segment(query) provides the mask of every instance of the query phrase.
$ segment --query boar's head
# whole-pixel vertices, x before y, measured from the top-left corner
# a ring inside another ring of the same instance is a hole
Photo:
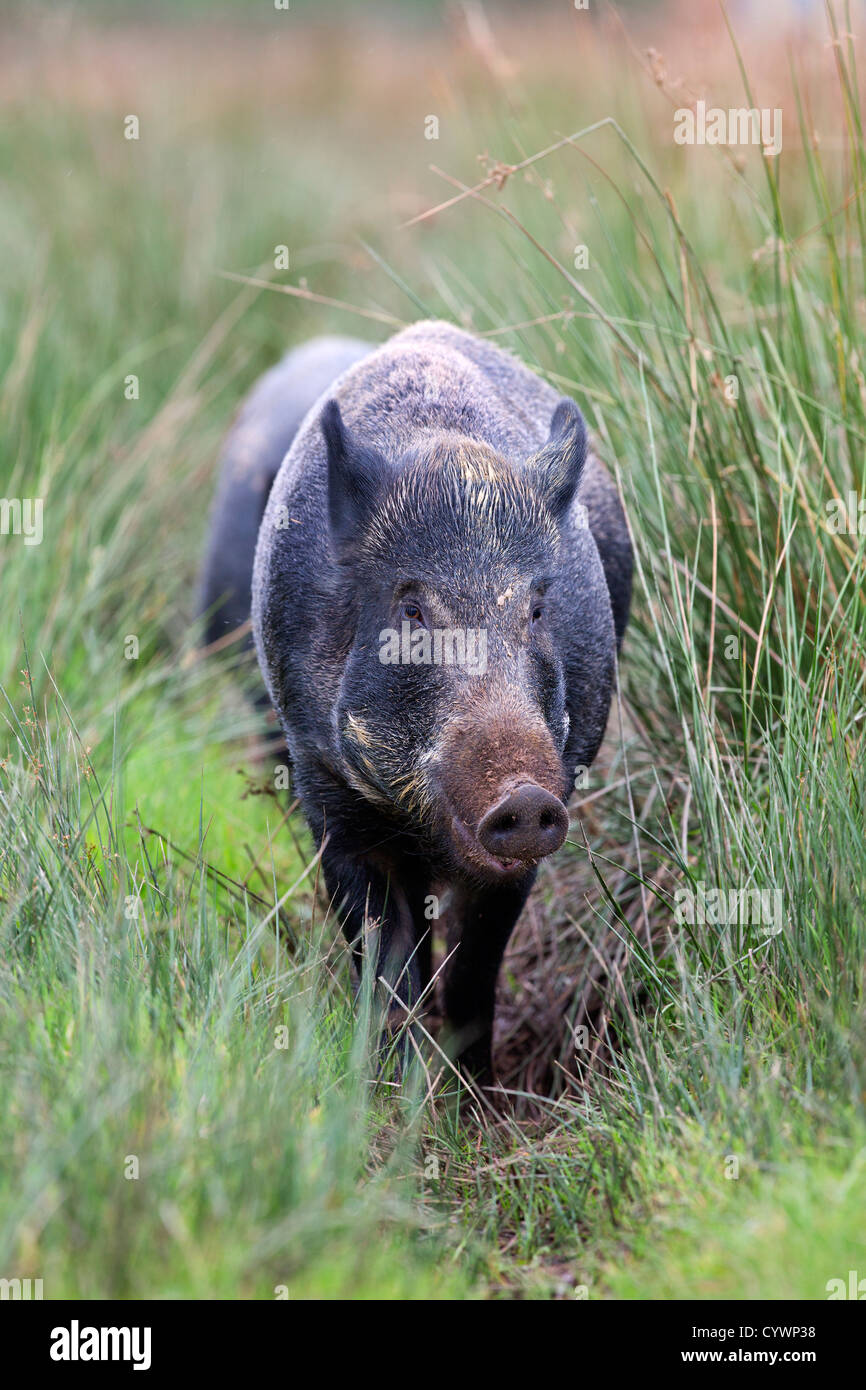
[[[528,459],[509,461],[483,442],[445,431],[424,432],[401,459],[389,459],[347,430],[336,401],[327,403],[321,420],[328,453],[328,511],[342,603],[350,609],[348,648],[334,722],[342,773],[359,793],[420,838],[428,854],[450,873],[488,881],[520,876],[563,843],[568,827],[566,802],[577,766],[591,763],[602,735],[610,701],[614,648],[611,609],[598,552],[575,498],[586,456],[586,430],[576,404],[564,398],[554,411],[548,443]]]

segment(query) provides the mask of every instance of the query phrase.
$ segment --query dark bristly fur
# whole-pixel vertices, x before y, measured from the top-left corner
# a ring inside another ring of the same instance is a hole
[[[256,543],[269,492],[285,454],[308,409],[342,371],[370,351],[370,344],[352,338],[321,337],[288,353],[283,360],[260,378],[242,405],[226,439],[220,460],[220,479],[213,510],[200,593],[200,611],[205,618],[205,638],[208,643],[216,642],[247,622],[250,616],[252,571]]]
[[[378,923],[377,974],[404,1005],[415,1005],[429,982],[432,919],[442,918],[451,955],[443,983],[446,1046],[477,1077],[489,1076],[494,987],[502,953],[533,883],[538,859],[561,842],[575,769],[593,762],[609,715],[616,652],[629,614],[632,560],[628,531],[614,485],[589,449],[581,413],[511,355],[446,323],[422,321],[375,350],[344,340],[323,340],[289,356],[251,396],[230,439],[209,557],[206,592],[212,600],[231,588],[234,606],[220,609],[220,624],[244,620],[253,528],[275,462],[287,448],[261,521],[252,580],[253,626],[261,670],[287,739],[295,787],[323,856],[324,875],[349,941],[361,940],[365,919]],[[379,635],[404,623],[412,630],[484,630],[487,643],[486,669],[450,664],[382,664]],[[509,826],[525,814],[529,828],[517,835]]]

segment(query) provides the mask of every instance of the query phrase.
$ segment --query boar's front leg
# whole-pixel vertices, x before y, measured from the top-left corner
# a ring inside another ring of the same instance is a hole
[[[484,1084],[492,1081],[492,1039],[496,980],[505,949],[534,882],[537,871],[533,870],[523,877],[506,885],[458,890],[449,917],[447,935],[448,962],[444,978],[444,1048],[473,1079]]]
[[[418,906],[423,904],[426,885],[367,859],[353,858],[326,845],[322,859],[325,882],[347,941],[353,949],[359,973],[372,967],[375,971],[377,1003],[389,1015],[389,1027],[399,1026],[409,1010],[417,1007],[430,978],[430,931],[418,933],[415,923],[424,917]],[[375,962],[364,960],[367,931],[372,925],[376,929],[377,945]],[[407,1037],[403,1053],[406,1061],[412,1048]]]

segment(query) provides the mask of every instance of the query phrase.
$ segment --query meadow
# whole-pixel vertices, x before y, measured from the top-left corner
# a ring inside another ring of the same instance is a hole
[[[864,743],[866,496],[866,162],[858,69],[860,16],[839,5],[801,30],[732,22],[715,5],[590,13],[491,4],[483,8],[324,6],[12,7],[0,47],[0,499],[43,499],[41,543],[0,533],[0,1278],[42,1278],[46,1298],[826,1298],[828,1281],[866,1270],[866,875]],[[636,546],[636,593],[604,752],[573,799],[569,842],[545,865],[502,972],[496,1057],[508,1105],[462,1095],[445,1067],[377,1077],[370,995],[355,1002],[348,961],[301,817],[276,785],[272,730],[246,698],[237,649],[200,655],[195,590],[221,438],[249,384],[288,347],[318,332],[353,332],[374,341],[421,316],[449,318],[509,348],[578,401],[622,493]],[[696,102],[782,110],[783,150],[675,143],[675,111]],[[708,906],[717,892],[771,908],[724,922]]]

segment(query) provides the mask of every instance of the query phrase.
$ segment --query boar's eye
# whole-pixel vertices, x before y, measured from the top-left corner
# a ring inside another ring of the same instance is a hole
[[[531,617],[531,626],[536,627],[541,621],[545,610],[541,604],[537,604],[533,606]]]
[[[401,607],[401,617],[406,620],[415,627],[427,627],[426,620],[423,612],[419,605],[412,601],[405,601]]]

